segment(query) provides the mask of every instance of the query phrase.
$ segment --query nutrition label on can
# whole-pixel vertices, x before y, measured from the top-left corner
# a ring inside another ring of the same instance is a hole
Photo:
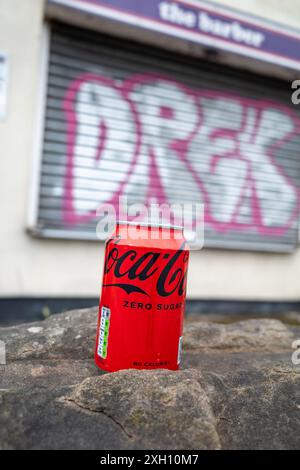
[[[99,329],[98,350],[98,355],[104,359],[107,357],[108,338],[109,334],[110,317],[111,313],[109,308],[103,306],[101,309],[101,313]]]

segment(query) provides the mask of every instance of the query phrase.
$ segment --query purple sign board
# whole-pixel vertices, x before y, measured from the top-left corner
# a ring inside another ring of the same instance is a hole
[[[257,18],[205,2],[189,0],[179,0],[175,1],[161,0],[48,0],[48,3],[64,6],[126,23],[166,34],[201,44],[213,48],[225,50],[293,69],[300,70],[300,32],[291,31],[284,27],[272,24]]]

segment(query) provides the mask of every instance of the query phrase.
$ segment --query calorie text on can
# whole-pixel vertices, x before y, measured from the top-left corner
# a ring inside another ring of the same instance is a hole
[[[164,368],[174,370],[178,369],[181,358],[183,321],[184,316],[189,249],[183,235],[181,228],[172,227],[133,225],[126,223],[118,223],[113,233],[106,243],[101,299],[100,300],[95,353],[95,361],[98,367],[111,372],[128,368],[147,369]]]

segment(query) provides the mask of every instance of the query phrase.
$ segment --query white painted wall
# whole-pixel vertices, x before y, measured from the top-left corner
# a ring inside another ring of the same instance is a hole
[[[40,53],[42,38],[43,0],[0,0],[0,49],[9,52],[11,63],[7,120],[0,122],[0,190],[1,217],[0,244],[0,295],[8,297],[17,296],[69,296],[73,297],[88,296],[99,296],[103,255],[103,247],[102,243],[50,240],[33,238],[26,233],[34,143],[36,108],[39,83],[40,63]],[[189,296],[194,298],[263,299],[296,300],[300,298],[300,250],[291,255],[282,255],[215,250],[205,250],[198,253],[192,252],[189,276]],[[296,0],[285,2],[265,0],[257,1],[243,1],[227,0],[220,2],[257,14],[300,27],[300,1]]]
[[[288,0],[284,1],[280,0],[213,0],[213,3],[234,8],[237,10],[257,16],[295,28],[300,29],[300,0]]]

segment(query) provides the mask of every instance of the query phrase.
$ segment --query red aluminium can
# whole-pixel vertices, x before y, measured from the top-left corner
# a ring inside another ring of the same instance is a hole
[[[174,370],[178,369],[181,357],[183,320],[185,307],[186,283],[189,254],[189,250],[181,228],[143,225],[133,226],[129,223],[118,223],[113,233],[106,243],[104,270],[96,339],[95,362],[98,367],[111,372],[123,369],[149,369],[164,368]]]

